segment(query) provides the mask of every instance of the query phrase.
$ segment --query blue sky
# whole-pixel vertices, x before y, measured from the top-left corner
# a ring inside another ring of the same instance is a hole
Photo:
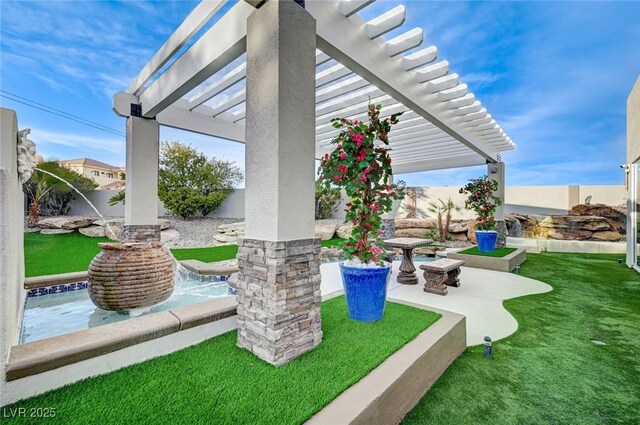
[[[618,166],[625,161],[626,125],[626,99],[640,72],[640,2],[446,2],[405,1],[409,14],[402,31],[418,26],[425,30],[425,45],[436,44],[441,58],[449,61],[452,73],[456,71],[518,146],[503,156],[507,166],[507,185],[622,184],[622,174]],[[111,111],[112,95],[125,87],[197,3],[186,1],[173,2],[21,1],[4,1],[0,2],[1,89],[101,124],[122,133],[125,121]],[[85,126],[2,98],[1,105],[18,110],[19,126],[32,128],[32,136],[42,156],[59,158],[90,157],[117,165],[124,165],[124,137]],[[243,167],[244,145],[162,128],[161,139],[189,142],[208,155],[238,162]],[[409,185],[459,185],[485,171],[483,166],[462,169],[402,175]],[[370,18],[400,3],[380,1],[366,9],[365,18]]]

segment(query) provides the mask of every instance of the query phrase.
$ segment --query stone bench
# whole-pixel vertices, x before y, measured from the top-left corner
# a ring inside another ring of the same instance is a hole
[[[426,264],[420,265],[420,269],[424,271],[425,285],[423,291],[440,295],[447,295],[447,286],[460,287],[460,282],[458,277],[461,271],[460,267],[465,264],[463,260],[441,259]]]

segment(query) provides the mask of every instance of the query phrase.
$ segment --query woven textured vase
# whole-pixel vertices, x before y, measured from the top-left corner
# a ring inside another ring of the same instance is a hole
[[[175,262],[170,252],[159,242],[124,242],[120,243],[100,243],[101,252],[92,261],[88,270],[88,292],[93,303],[101,309],[113,311],[126,311],[137,308],[150,306],[166,300],[173,292],[175,280]]]

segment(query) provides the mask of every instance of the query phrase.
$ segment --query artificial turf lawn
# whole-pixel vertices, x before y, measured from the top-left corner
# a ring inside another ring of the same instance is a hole
[[[25,233],[24,237],[25,257],[25,271],[26,277],[48,275],[87,270],[91,261],[100,250],[97,243],[104,242],[114,242],[106,238],[93,238],[75,232],[67,234],[46,235],[38,233]],[[221,261],[235,258],[237,253],[237,245],[228,245],[224,246],[199,248],[171,249],[177,260],[195,259],[205,262]],[[327,247],[334,246],[343,241],[339,237],[326,241],[322,241],[322,245]]]
[[[404,425],[433,424],[640,424],[640,274],[616,262],[619,255],[558,254],[545,253],[540,255],[529,254],[521,269],[521,275],[546,282],[554,288],[552,292],[509,300],[503,304],[519,322],[519,329],[513,336],[493,343],[494,355],[492,360],[484,359],[482,346],[470,347],[443,375],[405,419]],[[605,341],[607,346],[594,345],[590,339]]]
[[[372,323],[355,322],[347,317],[344,297],[338,297],[322,303],[323,342],[314,350],[277,369],[236,346],[236,332],[230,332],[186,349],[105,375],[88,379],[18,403],[7,408],[25,407],[27,412],[36,407],[55,408],[56,417],[46,419],[45,423],[78,424],[258,424],[295,424],[302,423],[425,329],[438,320],[440,314],[388,302],[383,320]],[[14,421],[22,423],[43,423],[22,418]]]
[[[479,251],[477,246],[475,246],[458,252],[459,254],[472,255],[492,257],[498,257],[502,258],[510,254],[516,250],[516,248],[497,248],[492,251],[488,253]]]

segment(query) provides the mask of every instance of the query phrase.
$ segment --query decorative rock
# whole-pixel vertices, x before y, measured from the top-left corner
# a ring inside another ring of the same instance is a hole
[[[324,223],[322,224],[316,223],[315,228],[315,237],[324,240],[329,240],[333,238],[338,227],[336,223]]]
[[[52,229],[46,228],[41,230],[41,234],[64,234],[73,233],[73,230],[67,229]]]
[[[558,228],[594,231],[605,230],[609,230],[611,227],[604,217],[590,216],[551,215],[546,217],[538,223],[538,227],[560,229]]]
[[[415,228],[430,229],[437,228],[437,220],[432,218],[417,219],[409,218],[403,219],[395,219],[395,227],[396,231],[399,229],[410,229]]]
[[[401,229],[395,229],[395,238],[426,238],[428,233],[433,229],[419,228],[405,228]]]
[[[592,239],[597,240],[615,242],[625,239],[625,236],[613,231],[597,231],[599,232],[594,232],[592,236]]]
[[[351,235],[353,229],[353,225],[351,224],[346,224],[339,226],[336,230],[336,236],[343,239],[348,239]]]
[[[78,229],[78,231],[82,234],[86,236],[93,237],[105,237],[105,227],[97,225],[92,226]]]
[[[111,226],[119,226],[124,225],[124,218],[111,218],[106,220],[100,219],[94,220],[93,223],[95,225],[102,226],[106,226],[107,223]]]
[[[41,229],[39,228],[28,228],[24,230],[24,233],[36,233],[41,231]]]
[[[449,225],[448,232],[451,234],[462,233],[466,233],[468,230],[468,222],[459,222],[457,223],[452,223]]]
[[[322,247],[321,250],[320,254],[320,258],[323,260],[338,260],[343,258],[343,254],[341,250],[335,247]]]
[[[168,242],[176,240],[180,238],[180,233],[177,231],[173,229],[169,229],[167,230],[161,231],[161,242]]]
[[[476,220],[470,220],[468,223],[467,238],[472,244],[476,245],[477,241],[475,233],[476,229]]]
[[[105,236],[112,240],[118,241],[122,239],[123,229],[121,226],[116,225],[114,226],[110,226],[109,228],[105,227]]]
[[[215,237],[216,241],[223,243],[226,243],[237,242],[237,236],[233,235],[223,234],[217,234]]]
[[[68,217],[63,216],[59,217],[52,217],[43,219],[38,222],[37,227],[44,229],[68,229],[72,230],[76,229],[90,226],[93,222],[93,218],[81,217]]]
[[[160,226],[161,230],[165,230],[170,228],[171,224],[170,220],[166,219],[158,219],[158,223]]]
[[[158,242],[126,242],[124,243],[102,243],[98,245],[103,249],[91,262],[88,272],[88,290],[90,298],[99,308],[112,311],[126,311],[137,308],[150,306],[166,300],[173,292],[175,276],[175,262],[171,253]]]

